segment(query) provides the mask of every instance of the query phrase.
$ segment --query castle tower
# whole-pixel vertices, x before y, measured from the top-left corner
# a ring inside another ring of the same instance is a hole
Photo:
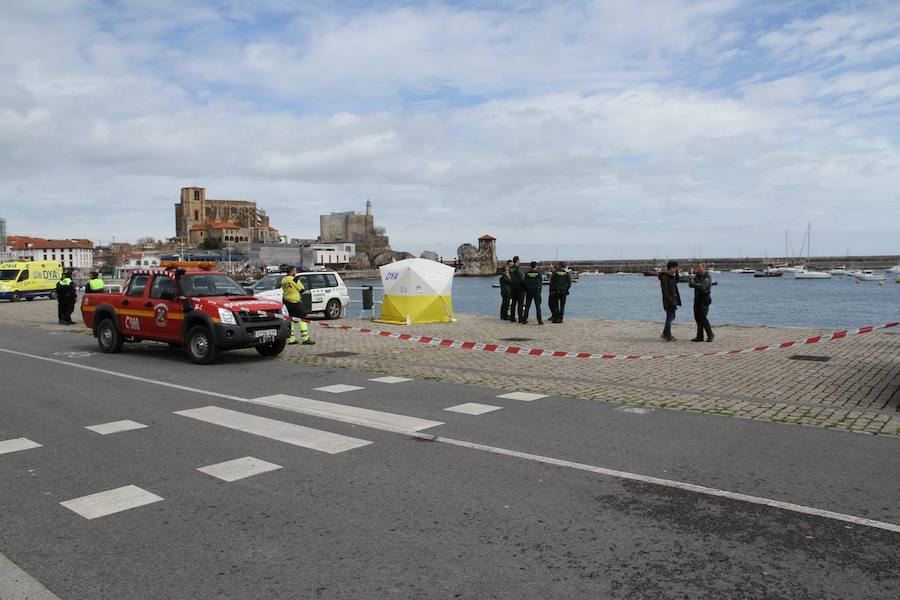
[[[369,217],[373,216],[372,208],[372,204],[370,200],[368,199],[367,198],[366,207],[366,216]]]

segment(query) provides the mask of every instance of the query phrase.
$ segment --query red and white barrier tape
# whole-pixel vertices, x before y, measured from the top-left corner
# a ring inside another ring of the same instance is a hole
[[[294,317],[282,317],[294,321],[303,321],[326,328],[350,331],[381,337],[417,342],[433,346],[532,356],[544,356],[548,357],[611,360],[637,360],[691,358],[748,354],[810,345],[897,327],[900,322],[893,322],[878,326],[868,326],[850,330],[840,330],[799,340],[784,341],[780,343],[756,346],[740,349],[720,351],[663,355],[632,355],[557,351],[534,348],[438,338],[365,328],[361,328],[316,321],[311,321]]]

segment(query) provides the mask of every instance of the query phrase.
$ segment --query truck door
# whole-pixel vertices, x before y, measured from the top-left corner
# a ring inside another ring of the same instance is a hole
[[[142,313],[152,314],[150,310],[144,306],[145,302],[144,298],[150,274],[139,273],[132,276],[123,295],[115,299],[116,309],[118,315],[120,332],[127,336],[132,335],[139,336],[143,334]]]
[[[181,328],[183,317],[183,308],[181,303],[176,301],[176,286],[174,280],[165,274],[155,274],[151,284],[148,299],[143,306],[152,312],[152,316],[143,317],[142,323],[145,327],[145,335],[169,341],[180,342]]]

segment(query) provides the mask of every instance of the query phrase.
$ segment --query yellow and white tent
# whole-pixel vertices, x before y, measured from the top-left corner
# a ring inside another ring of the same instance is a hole
[[[453,316],[452,303],[452,284],[454,269],[435,261],[417,258],[398,261],[379,268],[384,292],[383,304],[379,321],[389,323],[421,323],[450,322]]]

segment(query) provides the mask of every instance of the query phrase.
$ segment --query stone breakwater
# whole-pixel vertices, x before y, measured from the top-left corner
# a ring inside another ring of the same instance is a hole
[[[632,361],[607,361],[525,356],[441,347],[314,326],[310,329],[318,344],[314,347],[288,347],[281,360],[303,364],[474,385],[512,391],[526,391],[632,405],[900,437],[900,335],[895,330],[867,334],[810,346],[754,354],[684,359]],[[692,344],[693,324],[673,326],[678,342],[666,343],[659,340],[660,324],[654,322],[573,320],[560,324],[514,324],[487,317],[459,315],[456,323],[405,326],[375,325],[379,329],[460,340],[603,354],[667,354],[730,349],[769,344],[827,333],[825,329],[718,325],[714,343]],[[56,325],[56,302],[0,303],[0,323],[90,334],[84,326],[67,327]],[[369,320],[342,318],[338,323],[355,327],[374,327]],[[800,357],[828,357],[825,361],[796,360]],[[258,355],[252,351],[238,351],[255,361]]]

